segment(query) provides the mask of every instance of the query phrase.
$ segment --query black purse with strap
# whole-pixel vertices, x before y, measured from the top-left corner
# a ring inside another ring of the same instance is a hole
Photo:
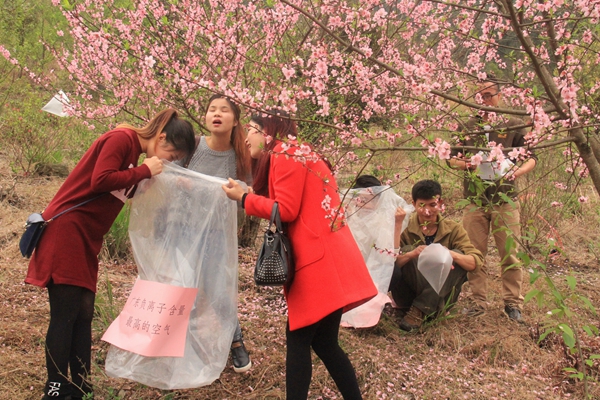
[[[96,199],[104,195],[105,193],[99,195],[85,201],[59,213],[48,220],[44,220],[43,216],[39,213],[34,213],[29,216],[26,222],[25,231],[20,240],[19,245],[21,253],[24,257],[29,258],[35,249],[48,223],[66,213],[72,210]]]
[[[273,206],[269,225],[264,235],[264,241],[258,256],[254,273],[254,277],[256,285],[263,286],[277,286],[284,285],[289,287],[293,280],[295,271],[292,251],[290,242],[284,231],[279,212],[279,207],[276,201]]]

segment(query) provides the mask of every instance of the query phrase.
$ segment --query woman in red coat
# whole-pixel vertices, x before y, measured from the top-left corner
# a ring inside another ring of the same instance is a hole
[[[328,164],[313,153],[308,146],[298,144],[293,140],[287,143],[281,141],[296,136],[296,125],[279,111],[270,116],[254,116],[248,127],[248,136],[246,140],[251,156],[255,160],[253,192],[245,193],[242,187],[230,178],[230,184],[223,187],[229,198],[240,201],[247,214],[269,219],[274,202],[278,202],[282,221],[287,225],[295,262],[295,275],[293,283],[285,291],[288,308],[286,373],[286,399],[306,399],[312,374],[311,347],[324,363],[345,399],[362,399],[353,367],[338,343],[339,324],[343,313],[373,298],[377,292],[356,243],[339,210],[340,201],[335,180]]]

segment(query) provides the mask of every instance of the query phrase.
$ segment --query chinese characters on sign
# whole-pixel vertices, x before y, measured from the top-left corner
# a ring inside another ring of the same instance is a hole
[[[182,357],[184,353],[185,342],[191,309],[194,303],[198,288],[186,288],[138,279],[135,284],[123,310],[107,330],[102,339],[122,349],[148,357],[166,356],[171,357]]]

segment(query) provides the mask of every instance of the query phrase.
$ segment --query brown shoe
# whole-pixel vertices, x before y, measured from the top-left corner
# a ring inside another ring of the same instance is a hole
[[[384,308],[382,312],[382,314],[390,318],[391,319],[399,321],[400,320],[407,314],[408,310],[408,308],[395,308],[389,303],[387,303]]]
[[[424,317],[424,313],[420,310],[414,306],[411,306],[407,314],[401,321],[399,325],[400,329],[408,332],[419,329],[423,322]]]
[[[466,316],[471,317],[475,317],[483,315],[485,313],[485,309],[482,305],[475,304],[473,307],[464,309],[463,312]]]

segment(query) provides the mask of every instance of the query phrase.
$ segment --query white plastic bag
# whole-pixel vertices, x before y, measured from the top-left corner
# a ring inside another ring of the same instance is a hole
[[[435,291],[439,294],[450,272],[453,260],[449,250],[445,247],[438,243],[433,243],[425,248],[420,254],[418,259],[417,268],[426,279]]]
[[[485,161],[480,164],[477,171],[478,175],[481,179],[491,181],[495,181],[502,178],[514,167],[514,163],[507,158],[503,158],[502,162],[492,161]],[[489,157],[489,153],[480,151],[478,154],[485,160]]]
[[[401,198],[388,186],[378,186],[366,188],[348,190],[344,199],[344,205],[348,216],[347,221],[356,242],[364,258],[373,281],[378,290],[378,295],[366,303],[343,314],[341,324],[342,326],[359,328],[373,326],[377,324],[385,304],[391,302],[387,294],[394,266],[395,257],[388,252],[394,252],[394,240],[395,211],[400,205],[407,213],[403,225],[402,230],[407,227],[410,214],[415,208]]]
[[[135,259],[141,279],[186,287],[194,287],[199,289],[194,306],[191,312],[185,346],[184,357],[146,357],[111,346],[106,359],[106,371],[109,376],[127,378],[159,389],[175,389],[192,388],[210,384],[219,377],[225,367],[236,325],[237,309],[237,204],[227,198],[221,187],[227,181],[191,171],[166,162],[162,173],[139,184],[132,203],[129,231]]]
[[[66,94],[60,89],[59,92],[40,110],[62,117],[68,116],[68,114],[65,110],[69,107],[70,102]]]

